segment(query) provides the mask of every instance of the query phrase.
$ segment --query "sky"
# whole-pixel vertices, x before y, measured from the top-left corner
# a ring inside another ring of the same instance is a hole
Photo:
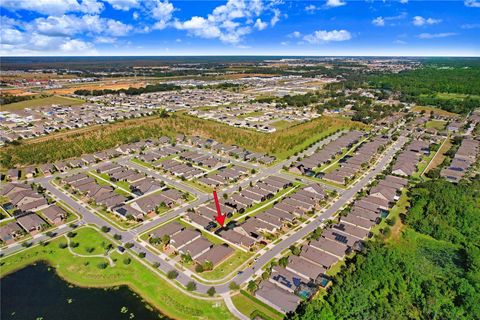
[[[51,56],[132,55],[168,56],[177,55],[248,55],[381,56],[480,56],[480,0],[450,1],[422,1],[404,0],[386,1],[360,0],[356,1],[338,0],[300,1],[276,0],[181,1],[167,0],[0,0],[0,56]]]

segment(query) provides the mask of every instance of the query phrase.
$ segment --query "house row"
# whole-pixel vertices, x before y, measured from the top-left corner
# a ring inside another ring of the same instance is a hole
[[[298,161],[294,162],[289,170],[294,173],[301,174],[310,174],[314,168],[319,167],[331,160],[337,155],[341,153],[343,149],[348,148],[359,142],[364,135],[364,133],[359,131],[351,131],[325,145],[321,150],[317,151],[311,155],[304,158]]]
[[[219,199],[221,212],[228,217],[232,217],[234,213],[242,213],[246,210],[254,205],[262,202],[272,197],[281,190],[291,186],[291,182],[282,178],[274,176],[270,176],[257,183],[229,196],[225,199]],[[195,209],[196,210],[186,215],[187,219],[200,225],[206,229],[210,230],[216,227],[215,218],[217,214],[216,206],[214,202],[210,202]]]
[[[10,222],[0,228],[0,241],[4,243],[9,244],[13,242],[20,237],[27,233],[34,235],[51,225],[59,225],[64,223],[67,217],[67,212],[63,209],[55,204],[49,204],[45,198],[32,189],[29,185],[16,183],[6,183],[0,191],[0,195],[6,198],[9,202],[2,205],[4,210],[15,210],[13,214],[15,221]],[[43,215],[40,218],[39,214]]]
[[[225,239],[245,248],[252,248],[258,242],[267,243],[266,234],[276,234],[280,232],[287,231],[290,226],[296,223],[297,219],[318,208],[320,203],[324,199],[325,194],[322,188],[317,184],[312,184],[301,189],[292,195],[286,197],[276,203],[270,208],[252,217],[247,217],[244,222],[232,229],[228,230],[220,230],[219,234]]]
[[[362,171],[362,169],[370,163],[374,157],[380,150],[383,147],[389,142],[385,137],[376,137],[369,141],[362,143],[355,151],[353,155],[347,156],[340,160],[340,164],[339,168],[327,173],[323,177],[323,179],[342,184],[344,184],[348,181],[350,181],[355,177],[357,173]]]
[[[30,186],[26,184],[16,183],[7,183],[1,188],[0,195],[6,198],[9,202],[7,206],[12,207],[9,209],[16,209],[14,215],[20,215],[26,212],[33,211],[37,211],[47,207],[48,203],[44,196],[40,194],[33,190]]]
[[[124,196],[117,193],[114,190],[111,186],[104,185],[102,186],[97,183],[96,180],[84,173],[80,173],[67,177],[63,178],[62,181],[64,184],[70,186],[71,189],[83,195],[88,198],[88,201],[92,201],[98,205],[104,207],[112,212],[115,212],[115,208],[122,206],[128,199]]]
[[[203,265],[208,261],[215,267],[234,253],[234,249],[225,244],[214,244],[202,236],[201,232],[187,228],[176,221],[174,221],[156,229],[150,234],[150,238],[154,238],[162,240],[167,235],[169,240],[168,242],[167,249],[181,255],[187,254],[197,263]]]
[[[184,162],[174,159],[168,159],[163,161],[156,165],[156,167],[164,171],[169,173],[174,176],[186,179],[190,179],[204,174],[204,171],[198,168],[194,167],[190,164],[185,164]]]
[[[180,159],[196,164],[196,165],[205,167],[209,168],[213,168],[221,164],[221,160],[216,157],[210,155],[202,154],[198,152],[194,151],[185,151],[181,153],[180,152],[179,157]]]
[[[258,162],[264,164],[269,164],[276,160],[276,158],[263,153],[257,152],[252,152],[234,145],[223,144],[212,139],[206,139],[196,136],[188,138],[188,142],[193,146],[198,147],[210,149],[218,154],[232,156],[241,160],[246,161]]]
[[[152,150],[144,151],[138,156],[139,159],[145,162],[151,163],[160,160],[160,159],[174,155],[184,151],[184,149],[178,146],[165,146],[157,149]]]
[[[475,163],[480,153],[480,141],[469,138],[464,138],[462,142],[450,164],[447,168],[442,169],[440,175],[449,181],[458,183],[464,176],[467,172],[470,167]]]
[[[318,285],[325,285],[328,281],[324,273],[354,250],[360,250],[364,239],[371,236],[370,229],[379,222],[392,206],[407,183],[406,179],[390,175],[379,181],[377,185],[371,189],[369,195],[355,201],[348,215],[340,218],[339,222],[324,230],[318,239],[314,239],[303,245],[299,254],[289,256],[287,267],[276,266],[272,268],[272,272],[269,279],[262,281],[254,296],[278,310],[286,313],[294,311],[301,301],[301,297],[308,298],[315,292]]]
[[[248,175],[248,170],[244,167],[234,165],[227,167],[221,167],[217,170],[208,174],[205,176],[198,179],[198,181],[208,186],[213,187],[217,187],[222,185],[226,185],[230,183],[235,182],[244,177]]]
[[[429,153],[429,144],[427,141],[419,140],[412,140],[397,157],[392,167],[392,173],[401,176],[408,177],[416,172],[418,163],[421,161],[422,156]]]

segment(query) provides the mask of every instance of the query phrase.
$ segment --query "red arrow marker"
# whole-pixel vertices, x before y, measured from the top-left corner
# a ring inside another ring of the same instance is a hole
[[[213,194],[216,206],[217,212],[216,221],[223,227],[225,220],[225,215],[222,215],[221,213],[220,206],[216,191],[214,189]]]

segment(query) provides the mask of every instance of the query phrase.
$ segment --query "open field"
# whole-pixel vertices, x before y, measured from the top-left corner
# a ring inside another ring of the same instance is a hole
[[[425,111],[423,112],[428,113],[432,112],[435,114],[442,116],[457,116],[457,114],[455,113],[449,112],[438,108],[423,106],[416,106],[412,108],[413,113],[414,112],[420,112]]]
[[[107,126],[93,127],[88,131],[77,132],[71,131],[59,138],[43,139],[39,142],[32,141],[27,144],[22,144],[3,148],[0,154],[1,163],[3,167],[9,167],[52,162],[106,149],[122,144],[164,135],[173,137],[178,133],[183,133],[187,135],[197,135],[207,138],[213,138],[220,142],[237,145],[252,151],[263,152],[274,155],[280,159],[284,159],[304,149],[313,143],[339,130],[350,128],[360,129],[367,127],[360,123],[341,118],[331,117],[323,117],[271,134],[267,134],[233,127],[213,121],[206,120],[181,114],[175,114],[165,118],[155,116],[129,120],[120,122]]]
[[[113,80],[109,81],[105,81],[96,83],[81,84],[77,84],[66,86],[63,88],[47,90],[44,92],[55,94],[73,94],[75,91],[80,89],[85,90],[97,90],[110,89],[112,90],[127,89],[131,87],[137,88],[144,87],[147,83],[143,81],[134,80],[130,81],[126,80],[118,81],[120,80]]]
[[[54,104],[67,106],[71,106],[80,105],[84,103],[84,101],[80,99],[76,99],[67,97],[57,96],[52,96],[48,97],[42,98],[37,98],[9,104],[1,106],[2,111],[9,111],[22,110],[26,108],[30,108],[33,109],[51,105]]]
[[[47,246],[35,246],[16,254],[0,259],[2,266],[0,273],[1,277],[36,262],[43,261],[55,267],[57,273],[65,280],[76,285],[86,287],[110,287],[126,285],[138,294],[151,305],[156,307],[163,313],[170,317],[178,319],[229,319],[233,318],[221,301],[210,301],[193,298],[183,293],[158,276],[149,268],[127,253],[122,255],[115,252],[110,255],[116,265],[101,269],[96,265],[108,261],[104,258],[98,257],[81,257],[72,255],[68,249],[59,249],[59,243],[68,243],[64,236],[51,241]],[[100,248],[103,241],[106,245],[111,242],[95,230],[87,228],[76,229],[77,235],[71,240],[80,243],[75,250],[83,254],[82,246],[94,246]],[[126,264],[122,261],[128,257],[132,258],[130,264]],[[101,253],[99,248],[93,251],[92,255]]]
[[[426,128],[432,128],[437,130],[441,130],[445,129],[447,122],[440,120],[431,120],[425,123],[425,125]]]
[[[426,173],[442,164],[445,158],[445,153],[452,147],[452,143],[450,139],[448,138],[447,137],[447,141],[445,141],[432,160],[429,166],[425,169],[425,173]]]
[[[283,130],[290,127],[295,125],[299,123],[298,121],[292,121],[280,120],[272,123],[270,124],[278,130]]]

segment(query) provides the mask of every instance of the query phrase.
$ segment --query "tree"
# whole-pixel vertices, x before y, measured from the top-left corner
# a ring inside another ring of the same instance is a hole
[[[116,240],[121,240],[122,238],[123,237],[119,234],[116,234],[112,237]]]
[[[196,290],[197,287],[195,282],[194,281],[190,281],[189,283],[188,281],[186,288],[188,291],[192,291]]]
[[[124,247],[128,249],[132,248],[134,245],[133,243],[129,242],[128,242],[124,244]]]
[[[131,259],[128,257],[127,257],[123,260],[124,264],[129,265],[131,263]]]
[[[101,229],[101,231],[105,232],[103,233],[108,233],[110,230],[110,228],[106,226],[102,226]]]
[[[208,260],[205,261],[203,266],[204,270],[212,270],[213,268],[213,263]]]
[[[141,252],[137,255],[141,258],[145,258],[146,254],[145,252]]]
[[[178,272],[175,270],[171,270],[167,273],[167,277],[170,279],[176,279],[178,275]]]
[[[257,283],[255,281],[251,280],[250,280],[247,285],[247,290],[252,293],[256,291],[258,287]]]
[[[97,263],[97,267],[100,269],[106,269],[108,265],[106,262],[103,262],[98,264]]]
[[[203,266],[200,264],[196,264],[195,269],[196,272],[198,273],[202,273],[204,270]]]
[[[211,287],[207,290],[207,294],[210,296],[214,296],[216,292],[216,289],[213,287]]]
[[[239,288],[238,284],[237,283],[232,281],[233,282],[230,282],[229,286],[230,290],[238,290]]]
[[[170,236],[167,234],[166,234],[162,236],[162,242],[164,246],[168,245],[170,241]]]

